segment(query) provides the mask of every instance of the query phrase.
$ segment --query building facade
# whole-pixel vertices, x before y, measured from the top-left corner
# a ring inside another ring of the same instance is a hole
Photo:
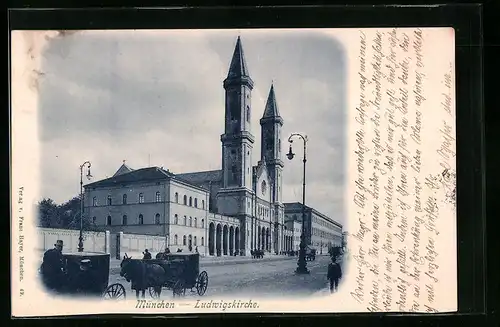
[[[298,251],[299,249],[300,243],[300,239],[302,227],[302,223],[298,220],[288,219],[289,220],[285,220],[285,224],[286,228],[287,231],[291,231],[291,235],[289,240],[289,244],[288,249],[294,251]]]
[[[304,206],[300,203],[297,202],[293,203],[285,203],[285,221],[295,221],[302,222],[303,211],[305,216],[304,223],[305,243],[315,248],[321,253],[326,253],[331,246],[342,246],[342,225],[332,219],[312,208],[305,206],[305,210],[303,210]]]
[[[248,255],[252,249],[261,249],[271,253],[278,253],[284,249],[285,236],[290,237],[290,231],[285,231],[282,195],[283,162],[281,145],[283,120],[279,113],[273,84],[270,90],[260,123],[261,135],[261,154],[257,165],[253,165],[253,147],[255,140],[252,130],[251,119],[253,111],[251,100],[254,83],[250,76],[241,41],[238,37],[227,77],[222,84],[225,90],[225,127],[221,138],[222,154],[220,170],[174,174],[160,167],[150,167],[134,170],[124,163],[112,177],[85,185],[85,212],[97,226],[104,226],[111,231],[165,236],[165,247],[194,251],[197,247],[200,253],[211,255],[232,255],[235,251],[242,255]]]

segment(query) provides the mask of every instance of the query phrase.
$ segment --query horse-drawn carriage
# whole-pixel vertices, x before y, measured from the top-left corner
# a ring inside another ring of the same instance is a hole
[[[70,295],[85,295],[107,299],[125,299],[126,295],[124,286],[118,283],[108,285],[109,279],[110,255],[105,253],[85,252],[78,252],[74,253],[63,253],[63,271],[57,277],[57,281],[56,285],[51,285],[51,289],[55,291],[59,294]],[[43,276],[43,269],[40,269],[42,280],[45,281],[52,276]]]
[[[170,253],[163,255],[161,259],[149,259],[145,260],[139,259],[132,259],[131,257],[125,256],[121,264],[121,270],[120,275],[132,282],[132,288],[136,287],[137,297],[139,296],[139,290],[145,291],[148,288],[151,298],[159,298],[161,294],[162,289],[165,288],[173,291],[173,296],[184,296],[187,288],[201,296],[205,294],[208,284],[208,275],[206,271],[200,272],[200,268],[199,264],[200,256],[198,253],[179,253]],[[134,286],[134,284],[141,286]]]
[[[310,261],[314,261],[316,257],[316,249],[314,249],[310,247],[306,247],[305,252],[306,252],[305,255],[306,260]]]

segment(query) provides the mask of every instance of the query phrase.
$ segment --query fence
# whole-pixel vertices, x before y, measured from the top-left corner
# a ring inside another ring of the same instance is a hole
[[[165,250],[166,246],[166,237],[162,236],[143,235],[135,234],[127,234],[120,232],[111,236],[112,241],[111,256],[117,259],[120,259],[126,254],[135,258],[143,258],[142,252],[146,249],[154,256],[157,253]]]
[[[54,247],[57,240],[62,240],[64,243],[64,248],[63,252],[78,252],[79,234],[78,230],[59,229],[49,228],[37,228],[38,244],[37,250],[43,253],[45,251]],[[109,232],[83,232],[84,247],[84,251],[95,252],[101,252],[110,253],[109,248]]]

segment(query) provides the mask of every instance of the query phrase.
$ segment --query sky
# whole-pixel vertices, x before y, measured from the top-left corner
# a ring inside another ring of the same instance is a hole
[[[305,133],[309,139],[307,151],[306,204],[344,224],[344,205],[346,146],[346,60],[341,43],[319,31],[268,31],[262,30],[162,31],[84,31],[51,38],[42,52],[42,77],[39,82],[39,111],[41,163],[41,198],[53,198],[59,204],[79,194],[80,165],[88,159],[92,164],[92,182],[112,176],[124,161],[133,169],[156,165],[177,173],[221,169],[221,147],[220,136],[224,131],[224,91],[222,84],[227,74],[237,37],[240,36],[250,75],[255,84],[252,94],[252,131],[256,139],[252,161],[255,166],[260,158],[260,119],[263,113],[270,87],[273,82],[280,113],[284,120],[282,144],[288,149],[287,137],[294,132]],[[283,188],[283,202],[302,202],[302,144],[297,140],[292,145],[297,156],[290,161],[284,157]]]

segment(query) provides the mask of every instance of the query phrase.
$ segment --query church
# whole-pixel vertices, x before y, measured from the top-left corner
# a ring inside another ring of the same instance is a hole
[[[293,248],[287,240],[292,238],[292,231],[286,230],[282,189],[283,168],[282,137],[283,120],[278,109],[274,87],[270,87],[268,98],[260,120],[261,134],[261,152],[259,161],[253,166],[255,138],[251,127],[253,81],[248,70],[240,37],[238,36],[227,76],[223,83],[225,91],[225,129],[220,138],[222,150],[222,169],[213,171],[174,173],[159,167],[132,169],[124,163],[112,177],[85,185],[85,215],[91,217],[94,224],[115,232],[165,236],[166,247],[191,251],[195,248],[202,254],[213,255],[248,255],[252,249],[262,249],[268,252],[277,253]]]

